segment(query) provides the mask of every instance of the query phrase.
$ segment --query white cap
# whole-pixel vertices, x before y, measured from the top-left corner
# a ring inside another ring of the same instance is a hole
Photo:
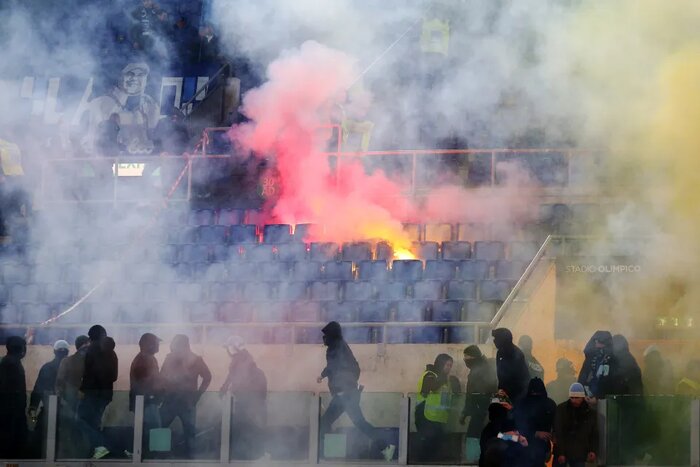
[[[61,350],[69,350],[70,346],[67,341],[63,340],[58,340],[54,343],[53,347],[54,351]]]
[[[229,337],[227,341],[227,346],[232,348],[236,351],[240,351],[245,349],[245,343],[242,337],[237,335],[236,335]]]

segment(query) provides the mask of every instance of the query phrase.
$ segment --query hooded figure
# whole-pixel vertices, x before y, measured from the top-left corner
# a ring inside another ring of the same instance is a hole
[[[544,370],[539,361],[533,356],[533,341],[531,337],[527,335],[522,335],[518,342],[518,346],[523,352],[529,370],[530,378],[538,378],[544,381]]]
[[[12,459],[23,458],[28,432],[26,414],[26,382],[24,369],[21,362],[26,353],[26,343],[24,339],[18,336],[7,337],[6,345],[7,353],[0,361],[0,421],[0,459]]]
[[[466,387],[465,403],[460,420],[462,424],[470,417],[469,424],[467,428],[467,438],[478,438],[485,424],[489,402],[492,394],[498,391],[498,380],[494,361],[485,357],[477,345],[471,345],[464,349],[464,362],[469,371]]]
[[[615,375],[613,394],[618,395],[643,395],[643,387],[641,370],[636,360],[629,350],[629,346],[628,342],[624,336],[619,334],[612,337],[612,343],[613,353],[617,366],[617,371]]]
[[[145,405],[157,403],[159,393],[163,390],[160,382],[159,367],[155,354],[159,351],[160,339],[153,334],[149,333],[144,333],[139,340],[140,351],[134,358],[131,364],[130,375],[129,410],[134,412],[135,398],[138,395],[143,395],[145,400]]]
[[[317,380],[320,384],[323,380],[328,377],[328,385],[332,398],[320,421],[320,432],[322,436],[331,431],[332,424],[345,412],[357,428],[366,436],[374,441],[376,446],[381,450],[384,457],[387,461],[392,460],[395,452],[395,445],[389,444],[384,440],[373,426],[367,422],[359,406],[360,401],[361,389],[358,385],[360,367],[351,350],[343,338],[340,324],[332,320],[322,330],[323,343],[327,347],[326,354],[326,366]]]
[[[525,395],[528,385],[530,379],[528,367],[523,353],[518,347],[513,344],[513,337],[511,331],[505,328],[499,328],[492,331],[492,335],[494,344],[498,350],[496,357],[497,372],[499,389],[503,389],[515,404]]]
[[[559,358],[556,363],[557,378],[546,385],[546,389],[548,396],[558,404],[562,403],[568,400],[569,396],[569,390],[572,384],[576,382],[576,374],[572,362],[566,358]]]
[[[645,395],[669,395],[674,393],[674,388],[673,369],[671,363],[666,359],[662,355],[658,348],[654,345],[647,347],[644,353],[644,361],[643,384]]]
[[[605,398],[614,388],[613,384],[617,369],[612,347],[612,336],[610,332],[606,331],[596,331],[591,338],[584,349],[585,359],[580,372],[578,380],[584,387],[589,395],[596,398]]]
[[[542,467],[550,457],[550,446],[557,404],[548,397],[545,386],[542,380],[534,377],[529,383],[527,395],[515,409],[515,421],[518,431],[527,438],[529,443],[526,452],[524,465]]]
[[[522,451],[521,445],[500,439],[498,435],[502,433],[515,432],[515,425],[510,413],[509,404],[497,398],[493,398],[488,408],[488,415],[489,421],[482,431],[480,438],[480,452],[479,467],[502,466],[507,466],[516,465],[516,460]]]

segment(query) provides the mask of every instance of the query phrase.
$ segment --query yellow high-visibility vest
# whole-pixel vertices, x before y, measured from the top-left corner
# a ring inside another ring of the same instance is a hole
[[[418,386],[417,400],[418,404],[425,402],[424,414],[426,419],[433,422],[446,424],[448,422],[451,405],[451,392],[448,383],[443,384],[437,391],[431,391],[426,398],[421,393],[425,376],[429,374],[433,375],[437,378],[437,374],[431,371],[425,371],[421,377]]]
[[[0,139],[0,167],[4,175],[9,176],[20,176],[24,175],[21,159],[21,152],[19,146],[13,143]]]
[[[435,53],[448,56],[450,37],[450,27],[448,22],[435,18],[430,19],[424,19],[422,27],[421,40],[421,48],[424,53]]]

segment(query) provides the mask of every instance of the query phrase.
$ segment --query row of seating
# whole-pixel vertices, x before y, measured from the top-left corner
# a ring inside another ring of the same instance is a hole
[[[339,301],[317,302],[304,300],[300,301],[240,302],[217,303],[213,302],[180,302],[162,301],[156,302],[88,303],[60,318],[60,325],[90,322],[95,319],[104,321],[106,315],[114,323],[243,323],[324,322],[333,320],[344,323],[359,322],[466,322],[490,322],[497,310],[499,303],[455,300],[426,300]],[[58,307],[46,304],[12,304],[0,307],[0,324],[7,325],[21,324],[34,325],[44,322],[64,310]]]
[[[172,300],[187,302],[209,301],[223,303],[244,301],[267,302],[276,300],[295,301],[333,301],[337,300],[360,301],[417,299],[422,300],[459,300],[504,301],[512,287],[514,281],[500,280],[485,280],[480,282],[472,281],[420,281],[410,284],[403,282],[386,282],[378,284],[369,281],[347,282],[328,281],[302,282],[216,282],[208,284],[187,282],[179,283],[149,283],[141,284],[109,283],[98,289],[87,298],[88,303],[123,303],[136,301],[157,302]],[[88,291],[93,284],[80,286],[76,284],[51,283],[47,284],[31,284],[0,288],[0,303],[11,304],[32,304],[61,305],[70,304]]]

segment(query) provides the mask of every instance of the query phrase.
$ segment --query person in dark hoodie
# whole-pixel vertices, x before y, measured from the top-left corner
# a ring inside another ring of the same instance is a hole
[[[629,350],[629,344],[627,340],[623,335],[617,334],[612,337],[612,348],[617,367],[617,371],[613,383],[615,395],[643,395],[643,386],[641,370],[636,360]]]
[[[464,424],[469,416],[469,423],[466,431],[467,443],[475,446],[486,423],[488,408],[492,394],[498,391],[498,381],[494,361],[485,357],[477,345],[470,345],[464,349],[464,362],[469,371],[466,387],[465,403],[460,419],[460,423]]]
[[[538,378],[544,381],[544,370],[541,364],[533,355],[533,341],[531,337],[527,335],[522,335],[518,342],[518,346],[524,354],[529,373],[531,378]]]
[[[558,404],[565,402],[569,399],[569,390],[572,384],[576,382],[576,374],[572,362],[566,358],[559,358],[556,363],[557,378],[546,385],[548,396]]]
[[[646,395],[669,395],[674,393],[674,387],[673,368],[671,362],[664,358],[659,349],[654,345],[650,345],[644,352],[643,388]]]
[[[453,364],[453,360],[448,354],[439,354],[433,364],[428,364],[418,384],[417,402],[415,409],[415,424],[421,440],[421,446],[418,460],[422,462],[433,462],[441,459],[442,447],[446,432],[446,427],[452,407],[451,403],[454,390],[450,383],[450,374]]]
[[[529,383],[527,395],[515,409],[514,417],[518,432],[525,436],[529,442],[521,465],[531,467],[543,467],[550,457],[552,435],[555,415],[557,406],[553,400],[548,398],[544,382],[538,378],[532,378]]]
[[[245,344],[241,336],[232,336],[227,345],[227,351],[231,359],[228,375],[220,390],[221,394],[231,393],[234,397],[232,415],[231,444],[232,458],[239,460],[257,460],[265,454],[265,430],[267,418],[267,380],[265,374],[257,365],[249,351],[245,348]]]
[[[33,455],[36,457],[41,456],[42,449],[45,443],[45,439],[47,418],[46,414],[48,410],[49,396],[55,394],[56,381],[59,368],[62,361],[67,357],[70,346],[65,340],[58,340],[53,345],[54,358],[42,366],[38,374],[37,379],[30,397],[29,412],[30,419],[36,420],[33,438],[31,443]]]
[[[578,382],[582,384],[590,396],[597,399],[604,398],[613,391],[613,382],[616,375],[616,364],[612,346],[612,336],[610,332],[600,330],[595,332],[587,344],[584,350],[585,359],[579,374]]]
[[[133,412],[135,408],[135,400],[137,395],[144,395],[144,450],[148,449],[149,443],[150,430],[160,427],[159,403],[162,390],[162,385],[160,381],[159,367],[155,355],[159,351],[160,339],[152,333],[144,333],[139,340],[140,351],[133,360],[130,367],[130,377],[129,410]]]
[[[525,396],[530,379],[529,372],[524,354],[517,346],[513,344],[513,337],[511,331],[505,328],[493,329],[492,334],[494,345],[498,349],[496,359],[498,382],[498,388],[506,393],[515,405]]]
[[[343,413],[347,414],[355,426],[366,436],[374,441],[381,449],[382,454],[387,461],[393,460],[395,445],[386,443],[377,433],[376,429],[365,419],[360,407],[361,388],[358,384],[360,372],[360,367],[351,350],[343,338],[341,326],[338,322],[331,321],[322,330],[324,344],[327,348],[326,353],[326,366],[317,380],[319,384],[328,377],[328,385],[332,398],[328,407],[322,416],[320,422],[320,432],[322,436],[331,431],[332,425]]]
[[[7,353],[0,362],[0,459],[16,459],[24,457],[28,431],[26,413],[26,385],[25,372],[21,361],[26,353],[26,343],[24,339],[18,336],[7,337],[6,345]]]
[[[522,457],[523,450],[528,444],[528,439],[517,432],[512,415],[512,405],[510,400],[505,396],[494,395],[488,407],[489,421],[482,431],[480,438],[480,448],[479,467],[495,467],[516,466]]]
[[[85,395],[79,404],[78,415],[86,424],[91,446],[94,450],[93,459],[100,459],[109,454],[101,431],[102,417],[107,406],[112,401],[113,393],[113,385],[118,376],[118,359],[114,350],[114,339],[108,338],[105,328],[99,325],[93,325],[88,332],[90,343],[85,355],[85,364],[81,387],[81,392]]]
[[[171,351],[167,356],[162,366],[160,375],[164,386],[164,396],[161,411],[162,427],[169,427],[175,418],[179,418],[182,423],[185,441],[185,457],[190,458],[193,452],[196,429],[196,407],[199,400],[211,383],[212,376],[208,367],[201,356],[196,355],[191,351],[189,339],[186,335],[175,335],[170,346]]]
[[[569,392],[569,400],[557,406],[554,429],[554,466],[584,467],[587,462],[596,462],[598,447],[598,426],[597,413],[587,404],[585,389],[581,383],[572,383]]]
[[[80,388],[84,372],[85,356],[90,343],[89,336],[82,335],[77,337],[75,343],[76,352],[62,360],[58,370],[55,389],[59,399],[57,453],[59,458],[76,458],[82,455],[80,444],[83,438],[83,434],[80,425],[76,419],[80,398]]]

